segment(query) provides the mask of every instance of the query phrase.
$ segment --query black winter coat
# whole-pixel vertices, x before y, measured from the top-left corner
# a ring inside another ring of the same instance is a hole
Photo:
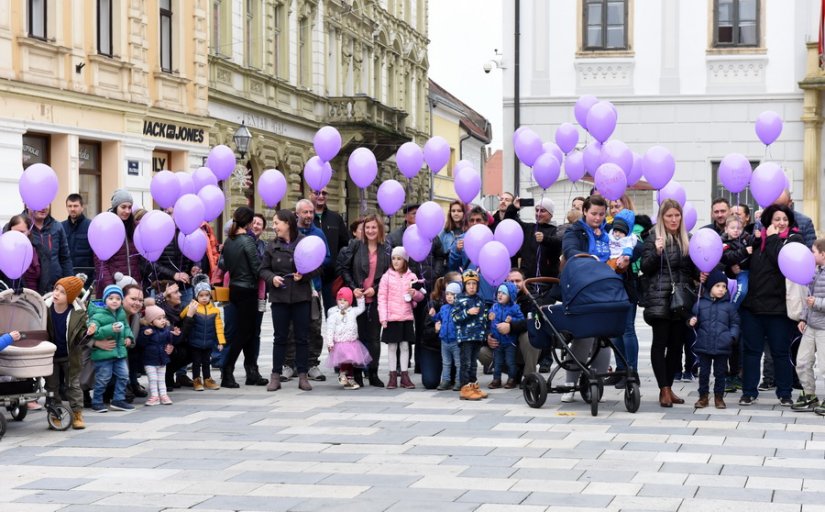
[[[340,214],[326,208],[321,215],[316,214],[314,221],[315,225],[323,230],[331,255],[331,263],[324,267],[322,277],[323,282],[332,282],[336,276],[336,270],[335,261],[338,255],[347,245],[350,239],[349,229]]]
[[[75,223],[68,219],[61,223],[63,229],[66,235],[70,255],[74,269],[73,272],[77,273],[82,270],[92,279],[92,272],[88,269],[94,266],[93,254],[88,237],[88,231],[91,221],[81,214]]]
[[[675,320],[679,319],[670,312],[670,300],[672,292],[672,283],[686,285],[692,288],[699,276],[699,272],[688,255],[683,253],[675,242],[671,241],[666,242],[662,255],[657,254],[655,243],[656,238],[653,232],[644,242],[642,254],[641,267],[644,277],[642,285],[645,299],[644,319],[648,324],[653,320]],[[670,273],[666,262],[670,263]]]
[[[731,267],[735,265],[739,265],[741,270],[749,270],[749,265],[750,255],[747,250],[752,244],[753,237],[747,233],[743,233],[738,239],[729,239],[723,238],[723,254],[721,259],[721,263],[724,267],[725,274],[731,279],[735,279],[737,275],[732,272]]]
[[[707,290],[693,308],[693,316],[697,317],[696,334],[696,340],[692,350],[697,354],[716,355],[726,355],[731,353],[733,340],[738,338],[740,333],[740,323],[737,306],[730,302],[730,298],[728,294],[720,299],[713,299]]]
[[[778,234],[767,237],[764,251],[761,247],[762,238],[754,237],[753,242],[753,253],[750,260],[749,285],[748,292],[742,304],[743,308],[756,315],[787,315],[785,278],[779,269],[778,260],[778,255],[785,243],[794,242],[803,243],[803,237],[793,230],[787,239],[780,238]]]
[[[257,252],[255,239],[250,236],[241,234],[227,240],[224,244],[223,251],[218,265],[221,269],[230,273],[230,287],[234,287],[257,290],[259,275],[261,268],[261,261]]]
[[[172,242],[166,246],[158,259],[153,265],[154,270],[157,275],[157,279],[164,280],[175,281],[174,274],[181,272],[189,275],[193,266],[193,262],[184,256],[179,247],[177,241],[179,231],[176,230]],[[182,282],[177,281],[182,291],[189,286]]]
[[[336,262],[338,275],[342,276],[345,286],[352,289],[363,288],[363,284],[369,272],[369,246],[360,240],[354,239],[341,252]],[[377,261],[375,275],[375,281],[373,287],[376,291],[376,299],[378,286],[382,276],[391,266],[391,256],[392,248],[388,241],[377,247]]]
[[[302,276],[301,281],[295,281],[291,276],[297,271],[294,259],[294,252],[296,247],[305,236],[300,233],[293,242],[287,243],[279,237],[269,243],[263,257],[260,270],[260,276],[267,284],[270,302],[291,304],[310,301],[312,297],[312,280],[321,275],[322,267]],[[275,276],[286,276],[283,286],[276,288],[272,282]]]
[[[524,241],[519,254],[521,261],[520,269],[526,278],[539,277],[558,277],[560,268],[560,258],[562,250],[562,242],[557,233],[557,227],[551,224],[521,223],[524,234]],[[544,234],[544,239],[540,244],[536,242],[535,235],[537,229]]]

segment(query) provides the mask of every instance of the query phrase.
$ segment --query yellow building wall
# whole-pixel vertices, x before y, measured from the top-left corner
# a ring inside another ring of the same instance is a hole
[[[438,203],[447,211],[449,204],[458,198],[454,189],[452,174],[452,169],[458,161],[461,133],[461,129],[457,121],[440,115],[436,109],[432,114],[432,136],[441,136],[447,141],[451,149],[451,155],[450,160],[446,166],[434,178],[433,190],[434,200]]]

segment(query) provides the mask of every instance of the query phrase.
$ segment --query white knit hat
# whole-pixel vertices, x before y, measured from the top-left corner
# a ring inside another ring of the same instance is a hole
[[[403,246],[396,246],[392,251],[392,257],[400,257],[404,259],[404,260],[408,262],[409,261],[409,257],[407,253],[407,252]]]
[[[551,215],[554,214],[555,205],[551,198],[543,198],[539,203],[538,205],[548,211]]]

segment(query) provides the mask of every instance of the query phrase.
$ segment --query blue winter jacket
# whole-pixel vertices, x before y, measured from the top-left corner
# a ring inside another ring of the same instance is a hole
[[[512,282],[505,283],[509,291],[510,299],[508,303],[503,305],[497,302],[492,307],[490,311],[496,316],[490,323],[490,331],[493,337],[502,345],[515,345],[518,337],[510,333],[511,334],[500,334],[497,329],[498,324],[505,322],[507,317],[511,317],[511,323],[525,318],[521,309],[515,302],[518,292],[516,287]]]
[[[5,348],[9,346],[13,343],[13,339],[11,335],[12,334],[6,333],[1,336],[0,337],[0,351],[4,350]]]
[[[463,294],[458,297],[451,314],[456,326],[457,340],[459,343],[468,342],[476,342],[480,343],[486,340],[487,336],[487,307],[483,299],[478,294],[470,296]],[[470,315],[467,311],[474,307],[478,307],[480,312],[476,315]]]
[[[455,323],[452,316],[454,305],[444,304],[441,307],[432,318],[434,322],[440,322],[441,326],[438,334],[443,344],[452,345],[457,342],[457,331]]]
[[[79,272],[79,268],[87,269],[94,266],[93,254],[88,237],[88,231],[91,221],[81,214],[75,223],[69,219],[65,220],[61,224],[67,238],[68,247],[75,273]],[[92,277],[89,270],[85,270],[85,273]]]
[[[144,348],[143,364],[147,366],[164,366],[170,363],[170,357],[166,353],[165,349],[167,345],[173,344],[171,332],[168,326],[162,329],[152,326],[146,327],[142,326],[138,338],[138,345]],[[151,328],[152,334],[146,336],[145,331]]]
[[[715,355],[725,355],[731,353],[733,340],[739,337],[740,331],[740,321],[736,305],[730,302],[730,298],[728,294],[719,299],[714,299],[706,291],[693,308],[693,315],[697,317],[696,332],[696,341],[693,347],[694,352],[698,354]]]
[[[49,273],[45,288],[46,292],[52,290],[57,280],[61,278],[73,275],[73,267],[66,234],[61,224],[49,215],[44,222],[42,230],[33,225],[31,230],[32,244],[39,254],[47,255],[48,264],[46,268],[41,267],[41,272]]]

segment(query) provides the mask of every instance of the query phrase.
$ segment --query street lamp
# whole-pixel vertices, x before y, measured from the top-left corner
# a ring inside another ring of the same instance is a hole
[[[243,159],[249,147],[249,144],[252,138],[252,136],[249,130],[245,125],[243,120],[239,128],[234,132],[233,139],[237,149],[240,154],[241,159]]]

